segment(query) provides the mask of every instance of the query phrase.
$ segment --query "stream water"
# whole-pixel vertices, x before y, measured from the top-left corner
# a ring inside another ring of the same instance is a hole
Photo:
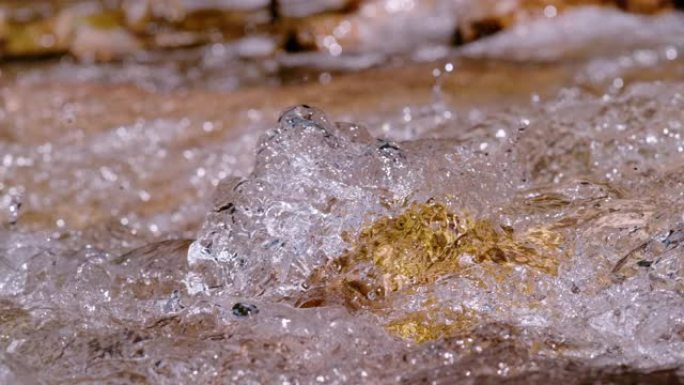
[[[330,67],[329,54],[291,54],[270,61],[239,59],[238,50],[264,46],[261,40],[199,48],[116,64],[83,64],[68,60],[0,66],[0,309],[0,384],[207,384],[506,383],[680,383],[684,378],[684,18],[679,12],[646,17],[595,8],[581,8],[550,19],[528,23],[458,49],[443,47],[391,65],[359,71],[362,53],[347,57],[350,68]]]

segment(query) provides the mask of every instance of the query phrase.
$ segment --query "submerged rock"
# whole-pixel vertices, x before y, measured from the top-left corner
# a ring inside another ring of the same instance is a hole
[[[219,187],[216,206],[205,224],[199,239],[191,247],[188,260],[194,264],[216,264],[211,270],[221,269],[226,291],[245,294],[284,294],[299,288],[314,269],[321,266],[344,251],[343,233],[356,233],[366,221],[396,212],[407,202],[427,200],[434,197],[443,198],[455,207],[477,213],[481,216],[496,215],[498,207],[513,190],[516,170],[504,165],[506,154],[484,154],[461,147],[454,141],[426,141],[396,144],[372,138],[363,127],[352,124],[333,124],[317,109],[299,105],[282,114],[277,128],[265,134],[258,145],[255,169],[249,179],[228,179]],[[479,195],[486,190],[491,198],[484,202]],[[432,153],[432,158],[425,158],[424,153]],[[476,174],[475,168],[486,172]],[[498,155],[501,163],[495,164]]]
[[[615,99],[568,94],[538,111],[527,111],[528,124],[486,142],[485,137],[394,142],[375,139],[357,124],[332,123],[319,110],[306,106],[293,107],[281,116],[278,127],[264,134],[256,150],[256,166],[249,178],[224,180],[216,194],[215,205],[187,256],[191,268],[188,291],[210,295],[244,296],[270,302],[287,303],[301,310],[343,307],[356,316],[372,316],[388,333],[419,342],[453,337],[484,324],[501,322],[529,333],[540,333],[563,340],[564,348],[551,347],[546,354],[590,358],[600,356],[602,364],[626,364],[651,367],[681,363],[682,339],[682,256],[676,230],[682,224],[682,196],[678,188],[645,192],[647,179],[634,178],[615,161],[629,159],[635,170],[648,170],[656,176],[682,161],[680,128],[667,131],[671,141],[657,154],[646,151],[655,134],[652,126],[682,118],[678,102],[662,103],[641,122],[645,94],[669,100],[668,92],[653,85],[633,88]],[[569,168],[551,184],[544,184],[545,173],[556,169],[557,161]],[[610,129],[612,119],[633,122],[629,127]],[[617,108],[602,109],[600,104],[621,106]],[[600,131],[587,138],[589,128]],[[565,120],[565,113],[573,113],[574,119]],[[562,151],[547,159],[542,155]]]

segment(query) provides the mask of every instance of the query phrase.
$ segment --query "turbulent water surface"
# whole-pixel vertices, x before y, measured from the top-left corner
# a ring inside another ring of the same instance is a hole
[[[286,71],[263,80],[249,62],[222,69],[215,57],[231,47],[186,53],[205,65],[201,76],[163,60],[95,66],[70,62],[4,68],[0,123],[0,384],[71,384],[548,383],[678,383],[684,380],[684,64],[684,16],[676,13],[647,17],[588,8],[517,27],[452,52],[443,47],[437,62],[408,61],[403,65],[344,74],[331,73],[324,56],[305,58],[319,65],[304,75],[318,82],[290,81]]]

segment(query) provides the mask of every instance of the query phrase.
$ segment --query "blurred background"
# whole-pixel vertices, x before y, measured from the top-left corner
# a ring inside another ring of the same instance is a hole
[[[60,58],[65,62],[90,63],[124,63],[140,72],[146,67],[165,72],[166,76],[142,73],[139,81],[156,79],[156,86],[166,88],[201,84],[226,91],[248,85],[308,80],[299,72],[314,69],[333,71],[355,71],[371,67],[394,65],[407,61],[433,61],[449,55],[455,49],[507,29],[541,19],[553,19],[578,7],[597,6],[640,14],[654,14],[668,12],[684,5],[678,0],[524,0],[481,1],[459,0],[171,0],[5,0],[0,3],[0,61],[14,63],[8,70],[10,75],[38,62],[52,63]]]
[[[399,140],[427,137],[476,138],[487,127],[494,132],[511,124],[487,117],[492,113],[539,105],[558,95],[580,92],[597,97],[617,94],[634,82],[676,82],[683,77],[684,20],[681,1],[665,0],[249,0],[0,0],[0,97],[0,193],[4,219],[16,215],[16,202],[23,202],[21,224],[31,229],[65,228],[92,233],[99,243],[121,246],[112,235],[141,240],[126,242],[139,245],[147,237],[194,236],[204,215],[207,198],[222,178],[250,173],[256,139],[290,105],[305,103],[320,107],[334,119],[364,123],[373,135]]]

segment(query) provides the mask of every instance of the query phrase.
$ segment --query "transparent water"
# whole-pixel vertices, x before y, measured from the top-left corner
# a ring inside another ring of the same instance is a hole
[[[452,54],[438,67],[411,64],[420,89],[381,89],[383,78],[343,77],[349,88],[359,81],[371,92],[343,97],[333,95],[336,85],[293,85],[264,102],[263,89],[231,95],[186,89],[158,95],[130,87],[53,78],[64,64],[13,78],[2,92],[0,131],[0,382],[13,384],[430,383],[605,383],[625,381],[659,383],[681,382],[684,357],[684,95],[681,58],[681,14],[651,19],[589,9],[567,14],[558,24],[540,23],[543,39],[520,43],[515,29]],[[529,82],[562,84],[527,93],[523,79],[511,79],[506,70],[529,75]],[[513,61],[552,61],[536,67],[468,60],[484,56]],[[327,112],[306,105],[285,109],[301,99],[321,100]],[[595,28],[594,40],[572,32]],[[488,71],[505,74],[484,82]],[[644,34],[655,24],[662,31]],[[144,71],[135,75],[156,82]]]

